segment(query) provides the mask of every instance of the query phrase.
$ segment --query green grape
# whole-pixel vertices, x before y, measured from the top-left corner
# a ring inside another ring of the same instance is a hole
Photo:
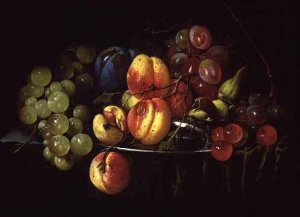
[[[24,104],[26,105],[24,106],[29,106],[33,107],[37,101],[38,100],[34,97],[30,97],[26,99]]]
[[[57,72],[57,76],[59,80],[70,79],[74,76],[75,72],[75,70],[73,66],[71,65],[71,61],[70,63],[67,63],[59,66],[58,70],[55,72]]]
[[[92,140],[90,136],[86,134],[76,134],[76,135],[72,137],[71,142],[71,151],[76,155],[77,155],[81,156],[86,155],[92,150],[93,144]]]
[[[56,135],[50,138],[48,146],[50,151],[56,156],[60,156],[60,157],[65,155],[69,152],[70,148],[70,142],[68,138],[62,135]]]
[[[38,130],[44,130],[42,129],[46,126],[47,122],[46,120],[41,120],[40,122],[39,120],[38,126]]]
[[[76,81],[75,82],[78,89],[78,90],[83,92],[91,90],[94,84],[93,77],[89,74],[87,73],[83,73],[81,74],[76,77]]]
[[[66,133],[67,135],[71,137],[75,135],[75,134],[82,133],[83,129],[83,125],[81,120],[77,118],[69,118],[69,128],[67,132]]]
[[[33,85],[35,84],[30,83],[29,82],[26,86],[28,93],[29,96],[32,97],[38,98],[42,96],[44,92],[44,87],[40,87]]]
[[[178,32],[177,33],[175,37],[176,45],[177,43],[178,48],[182,49],[186,49],[188,48],[189,38],[189,34],[188,29],[183,29]]]
[[[60,170],[64,171],[68,171],[68,170],[72,169],[72,168],[74,165],[74,159],[71,159],[73,158],[67,156],[65,157],[61,157],[55,156],[54,161],[55,166]]]
[[[28,98],[29,96],[28,90],[26,85],[20,88],[18,96],[24,98]]]
[[[83,44],[79,46],[76,51],[76,56],[80,61],[81,62],[85,64],[89,64],[95,59],[96,55],[96,51],[94,47],[87,45]]]
[[[74,96],[76,93],[76,86],[74,82],[70,80],[64,80],[60,82],[62,86],[62,90],[70,97]]]
[[[30,97],[27,89],[27,86],[22,86],[24,87],[21,87],[18,93],[18,103],[23,106],[24,103],[26,99]]]
[[[51,93],[49,97],[48,98],[48,102],[47,100],[49,110],[55,113],[60,113],[64,112],[68,109],[69,105],[69,98],[67,94],[61,91],[56,91],[58,92]]]
[[[60,62],[63,66],[70,65],[71,65],[71,63],[77,59],[75,53],[77,48],[73,48],[75,49],[67,49],[61,54],[60,58]]]
[[[51,139],[53,135],[50,131],[50,127],[47,123],[42,129],[42,138],[45,140],[50,140]]]
[[[75,71],[79,73],[83,73],[85,70],[85,66],[79,61],[76,61],[72,62],[72,64],[73,68],[74,66]]]
[[[37,120],[37,114],[36,110],[33,107],[25,106],[23,107],[19,110],[19,118],[22,123],[26,125],[30,125],[35,123]]]
[[[49,147],[45,147],[43,151],[43,155],[45,160],[50,162],[53,163],[55,156],[49,149]]]
[[[46,87],[48,88],[45,88],[44,93],[45,97],[48,98],[52,92],[51,93],[50,87]]]
[[[87,106],[79,104],[79,105],[76,106],[73,111],[73,117],[80,119],[82,122],[86,122],[90,120],[90,116],[91,116],[89,108]]]
[[[66,133],[69,127],[69,121],[66,115],[62,114],[53,114],[48,118],[47,123],[48,127],[49,125],[49,130],[51,134],[56,135],[60,135]]]
[[[52,82],[50,85],[50,89],[52,93],[56,92],[57,91],[62,91],[63,88],[62,87],[61,83],[56,81]]]
[[[44,119],[50,116],[51,114],[51,112],[48,107],[47,101],[45,99],[41,99],[35,103],[35,109],[39,118]]]
[[[47,147],[49,144],[49,140],[43,140],[43,142],[42,142],[45,147]]]
[[[39,87],[43,87],[49,84],[52,78],[52,74],[51,70],[47,67],[37,67],[33,69],[31,73],[31,81],[34,85]]]

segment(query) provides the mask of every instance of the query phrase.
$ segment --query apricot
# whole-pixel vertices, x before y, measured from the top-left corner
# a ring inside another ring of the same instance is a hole
[[[168,88],[166,87],[170,82],[170,77],[168,69],[164,62],[160,58],[156,57],[150,57],[144,54],[139,54],[141,55],[136,56],[132,62],[128,70],[127,75],[127,82],[128,88],[132,94],[140,93],[136,96],[139,98],[148,99],[167,96],[168,92]]]
[[[127,122],[128,128],[133,137],[142,143],[146,145],[152,145],[156,144],[162,140],[168,133],[171,125],[171,112],[169,107],[167,103],[162,99],[158,98],[154,98],[151,100],[142,100],[131,109],[128,114],[127,118]]]
[[[98,114],[94,117],[93,122],[93,131],[95,135],[98,140],[106,145],[115,145],[121,141],[123,136],[123,135],[122,131],[118,128],[111,125],[102,114]]]
[[[103,111],[103,114],[106,119],[110,125],[117,127],[123,132],[127,131],[127,124],[126,115],[125,111],[121,108],[117,106],[113,105],[109,105],[111,106],[106,106]]]
[[[102,152],[95,156],[90,165],[89,172],[89,176],[92,183],[97,189],[104,193],[111,194],[116,194],[122,192],[128,185],[130,181],[130,164],[127,158],[122,154],[118,152],[109,152],[106,156],[106,152]]]

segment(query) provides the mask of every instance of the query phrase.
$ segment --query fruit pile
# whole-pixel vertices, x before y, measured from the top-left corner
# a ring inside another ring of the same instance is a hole
[[[141,148],[171,152],[179,149],[194,151],[209,147],[213,158],[219,161],[226,161],[233,155],[233,149],[247,144],[251,138],[250,133],[255,132],[255,141],[263,146],[271,146],[277,142],[277,132],[273,125],[282,113],[280,107],[274,104],[271,97],[260,94],[253,94],[246,98],[241,93],[247,70],[246,65],[233,72],[229,72],[230,51],[226,46],[215,44],[209,29],[203,26],[195,25],[188,29],[181,29],[164,43],[166,49],[159,55],[150,55],[137,49],[127,49],[119,47],[110,47],[100,52],[98,57],[94,48],[84,45],[65,51],[53,74],[48,67],[35,67],[31,73],[26,86],[21,89],[19,117],[23,124],[32,125],[36,123],[45,146],[44,157],[62,170],[69,170],[77,159],[90,153],[94,144],[100,144],[107,149],[95,156],[91,163],[89,172],[91,181],[100,191],[110,194],[120,193],[130,182],[130,165],[128,159],[119,152],[112,151],[114,147]],[[192,143],[196,145],[191,148]]]

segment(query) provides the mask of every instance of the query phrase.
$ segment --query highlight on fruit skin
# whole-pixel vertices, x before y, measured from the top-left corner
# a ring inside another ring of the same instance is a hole
[[[144,54],[139,54],[141,55],[136,56],[132,62],[128,70],[127,75],[127,82],[128,88],[132,94],[139,94],[135,97],[146,99],[148,99],[167,96],[168,92],[168,88],[166,88],[170,82],[170,77],[168,68],[165,64],[160,58],[156,57],[150,57]]]
[[[130,182],[130,176],[131,176],[129,160],[122,154],[118,152],[102,152],[94,157],[90,165],[89,172],[89,176],[90,180],[95,187],[102,192],[108,194],[117,194],[123,191],[127,187]]]
[[[167,103],[162,99],[158,98],[154,98],[151,100],[142,100],[130,110],[128,114],[127,119],[128,128],[133,137],[145,145],[154,145],[161,141],[162,139],[166,137],[170,129],[171,125],[171,112],[169,107]]]

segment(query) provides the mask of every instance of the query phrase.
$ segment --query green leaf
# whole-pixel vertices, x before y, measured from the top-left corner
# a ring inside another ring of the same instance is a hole
[[[111,103],[113,100],[113,98],[122,94],[121,92],[112,93],[108,93],[104,92],[104,93],[97,97],[93,102],[94,105],[107,104]]]

